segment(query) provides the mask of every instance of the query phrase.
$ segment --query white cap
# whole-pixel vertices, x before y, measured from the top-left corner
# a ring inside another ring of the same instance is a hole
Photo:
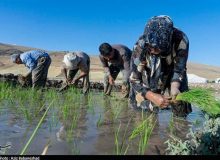
[[[75,69],[79,68],[77,67],[79,60],[79,58],[75,52],[70,52],[72,53],[66,53],[68,54],[64,55],[64,57],[63,61],[67,68],[70,69]]]

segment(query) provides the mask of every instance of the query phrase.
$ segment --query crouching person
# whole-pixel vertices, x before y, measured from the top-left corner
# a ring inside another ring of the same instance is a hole
[[[82,52],[71,52],[73,53],[68,53],[65,55],[63,60],[64,64],[62,67],[61,71],[64,75],[67,86],[72,85],[77,85],[79,80],[79,79],[83,78],[83,94],[87,94],[89,90],[90,84],[89,80],[90,62],[90,58],[86,53]],[[76,78],[74,78],[76,74],[80,69],[80,73],[78,77]],[[62,87],[60,91],[62,91],[64,88],[62,90]]]
[[[188,39],[185,33],[178,29],[173,26],[173,22],[170,17],[166,16],[155,16],[150,19],[147,24],[145,28],[144,34],[138,40],[134,47],[132,58],[132,72],[130,77],[131,87],[130,99],[134,106],[135,103],[142,108],[146,107],[151,110],[154,110],[154,106],[158,106],[162,108],[171,105],[174,115],[184,117],[188,115],[192,110],[190,103],[183,102],[173,103],[170,98],[175,101],[176,96],[180,93],[188,90],[188,84],[186,70],[187,70],[186,66],[188,57],[189,43]],[[165,91],[168,90],[169,96],[165,96]]]
[[[48,70],[51,63],[51,59],[49,55],[49,54],[44,51],[38,50],[34,50],[26,52],[25,52],[21,54],[15,54],[11,55],[11,59],[13,63],[20,64],[24,64],[29,70],[29,72],[25,75],[24,76],[22,75],[19,76],[20,82],[22,81],[30,85],[34,88],[45,87],[48,73]]]
[[[104,69],[105,74],[104,77],[104,93],[105,95],[109,95],[111,94],[112,86],[114,85],[114,81],[115,81],[120,71],[122,72],[123,76],[123,81],[121,94],[121,98],[128,98],[129,94],[130,86],[129,86],[130,66],[130,61],[132,53],[132,51],[127,47],[123,45],[111,45],[107,43],[102,43],[99,47],[100,54],[99,57]]]

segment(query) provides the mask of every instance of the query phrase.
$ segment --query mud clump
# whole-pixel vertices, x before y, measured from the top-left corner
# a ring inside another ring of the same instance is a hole
[[[23,83],[19,80],[19,76],[17,75],[15,75],[10,73],[8,74],[0,74],[0,82],[6,82],[14,86],[19,85],[24,87],[28,86],[27,84]],[[62,80],[47,79],[46,86],[46,88],[60,88],[65,85],[65,82]],[[90,89],[101,90],[105,89],[104,88],[104,84],[99,82],[90,82]],[[113,90],[116,91],[120,91],[121,89],[121,84],[116,84],[113,86]],[[78,88],[82,88],[83,86],[83,84],[81,80],[79,80],[78,84],[75,86]]]

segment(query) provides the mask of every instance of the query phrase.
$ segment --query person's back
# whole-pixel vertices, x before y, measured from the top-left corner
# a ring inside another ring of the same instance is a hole
[[[104,64],[109,63],[115,66],[119,66],[119,67],[123,66],[124,63],[129,62],[130,62],[130,57],[131,59],[132,52],[127,46],[120,44],[114,44],[112,45],[111,45],[113,49],[115,49],[117,51],[115,55],[110,59],[109,60],[103,59],[105,58],[101,55],[99,56],[101,61],[104,65],[105,68],[106,65]]]
[[[82,58],[83,61],[87,61],[91,59],[90,58],[89,55],[84,52],[80,51],[76,51],[75,53],[78,57]]]
[[[36,67],[38,59],[41,57],[49,57],[48,53],[44,51],[40,50],[33,50],[25,52],[21,54],[20,53],[20,58],[25,66],[29,68],[31,70],[35,69],[33,68]]]

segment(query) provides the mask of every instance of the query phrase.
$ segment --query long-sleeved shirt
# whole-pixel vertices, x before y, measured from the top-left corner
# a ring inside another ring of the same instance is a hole
[[[104,70],[105,72],[110,74],[109,67],[110,63],[111,64],[114,66],[116,66],[120,68],[120,69],[124,69],[128,71],[130,71],[130,63],[132,52],[129,48],[123,45],[112,45],[112,47],[115,51],[115,53],[114,57],[110,60],[109,61],[106,59],[101,55],[99,55],[101,62],[104,68]]]
[[[20,58],[22,62],[29,70],[30,71],[31,71],[37,66],[38,60],[41,57],[47,57],[49,56],[48,53],[47,53],[43,51],[37,50],[33,50],[31,51],[25,52],[21,54],[20,53]]]
[[[79,51],[71,53],[68,53],[68,54],[77,56],[76,57],[76,59],[72,60],[69,65],[68,67],[64,62],[63,67],[66,68],[67,68],[71,70],[79,69],[79,70],[84,72],[87,73],[89,72],[90,68],[90,59],[89,54],[88,56],[85,52]]]
[[[87,62],[90,62],[90,58],[86,53],[82,52],[76,52],[76,54],[79,58],[80,59],[77,65],[79,70],[84,72],[87,73],[89,72],[90,68],[90,63]]]
[[[160,69],[159,74],[157,74],[157,80],[160,79],[154,87],[154,89],[160,86],[159,82],[163,84],[163,88],[164,90],[165,86],[169,85],[168,83],[175,81],[182,82],[183,78],[186,78],[186,65],[188,57],[189,43],[187,36],[181,31],[178,29],[174,28],[174,32],[173,33],[170,52],[167,56],[161,56],[159,57],[161,66]],[[142,35],[136,43],[134,47],[132,58],[133,60],[132,71],[130,79],[134,82],[141,83],[145,86],[145,90],[152,90],[152,86],[148,85],[151,83],[151,78],[155,78],[152,74],[152,69],[150,64],[152,56],[150,54],[146,45],[145,45],[143,36]],[[137,70],[139,69],[141,65],[143,66],[145,72],[141,72]]]

